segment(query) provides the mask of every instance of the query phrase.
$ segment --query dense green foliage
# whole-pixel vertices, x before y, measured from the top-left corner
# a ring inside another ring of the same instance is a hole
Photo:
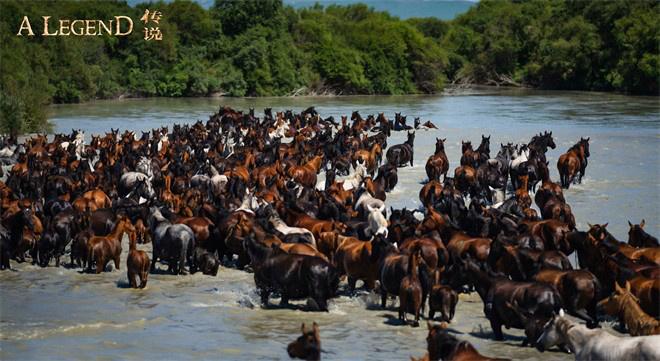
[[[563,1],[535,0],[519,2],[485,0],[449,23],[433,18],[401,20],[363,5],[293,8],[282,4],[281,0],[236,1],[218,0],[207,10],[193,2],[179,0],[130,6],[118,1],[80,2],[56,1],[30,2],[3,0],[0,4],[0,132],[21,132],[42,129],[46,126],[45,104],[67,103],[123,96],[204,96],[215,94],[234,96],[254,96],[308,94],[398,94],[438,92],[448,82],[524,84],[559,89],[611,90],[643,94],[657,94],[660,63],[658,48],[660,38],[658,4],[654,1]],[[124,37],[104,36],[64,37],[16,36],[23,15],[28,15],[35,30],[40,35],[43,15],[51,15],[53,19],[111,19],[116,15],[129,15],[136,23],[132,35]],[[143,24],[138,20],[146,8],[164,13],[159,25],[163,33],[163,41],[145,41],[142,36]]]
[[[660,9],[657,1],[595,1],[567,0],[559,1],[537,0],[518,2],[484,0],[453,21],[446,33],[440,35],[442,47],[453,52],[451,69],[461,69],[457,76],[470,78],[472,82],[500,81],[505,80],[551,89],[612,90],[638,94],[657,94],[660,74]],[[426,34],[431,35],[427,27],[419,26]]]

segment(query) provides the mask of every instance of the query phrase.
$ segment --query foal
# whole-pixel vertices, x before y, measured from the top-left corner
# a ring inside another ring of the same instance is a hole
[[[136,245],[136,233],[129,234],[129,252],[127,260],[127,271],[128,279],[132,288],[138,288],[137,278],[139,275],[140,281],[139,288],[143,288],[146,286],[150,267],[150,260],[146,252],[141,250],[137,250]]]
[[[415,315],[415,321],[412,326],[416,327],[419,326],[420,311],[422,303],[422,286],[418,276],[419,258],[421,257],[419,249],[410,254],[410,259],[408,265],[408,273],[401,281],[399,298],[399,319],[407,323],[406,313],[411,313]]]

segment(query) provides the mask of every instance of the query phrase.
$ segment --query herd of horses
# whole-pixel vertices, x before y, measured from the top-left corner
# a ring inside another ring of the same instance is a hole
[[[357,112],[337,120],[323,117],[312,107],[299,113],[264,111],[264,117],[223,107],[206,122],[158,128],[141,134],[113,129],[104,135],[93,135],[88,145],[81,130],[53,136],[35,135],[20,144],[13,138],[0,138],[0,161],[11,166],[5,182],[0,182],[0,267],[9,270],[12,261],[59,267],[63,255],[70,255],[69,265],[90,273],[105,272],[109,263],[122,270],[122,239],[128,234],[129,250],[125,263],[131,288],[146,287],[149,275],[166,265],[168,273],[217,275],[220,266],[251,270],[263,306],[268,308],[272,294],[280,297],[280,306],[291,307],[289,300],[307,299],[306,309],[328,311],[328,301],[339,294],[340,281],[347,280],[346,293],[353,296],[358,286],[381,294],[381,307],[386,308],[388,298],[398,298],[400,322],[417,326],[426,312],[429,331],[427,360],[487,360],[469,342],[458,339],[449,331],[460,293],[477,291],[496,340],[504,340],[503,327],[525,330],[524,344],[543,350],[555,346],[574,353],[577,359],[660,359],[660,250],[657,239],[644,231],[645,221],[630,226],[628,243],[620,241],[607,231],[607,224],[595,224],[579,231],[563,191],[583,179],[588,163],[590,138],[582,138],[557,160],[560,183],[552,182],[546,152],[556,147],[551,131],[536,135],[526,144],[501,144],[496,156],[491,157],[490,136],[483,136],[475,149],[470,141],[463,141],[460,163],[450,178],[444,138],[436,138],[435,150],[424,166],[429,179],[418,192],[422,207],[414,209],[386,207],[387,195],[398,183],[398,168],[413,166],[416,129],[438,129],[430,122],[406,125],[406,116],[397,113],[392,121],[383,114],[364,118]],[[302,335],[287,348],[292,358],[319,359],[321,354],[319,325],[308,330],[303,323]],[[599,329],[599,322],[608,317],[617,319],[626,337],[618,337]],[[408,132],[405,143],[388,146],[388,138],[396,131]],[[151,256],[136,246],[151,242]],[[577,253],[577,270],[567,259]],[[585,326],[566,317],[564,312],[582,321]]]

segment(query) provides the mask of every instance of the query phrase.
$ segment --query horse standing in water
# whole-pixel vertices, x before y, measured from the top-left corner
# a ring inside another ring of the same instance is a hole
[[[590,330],[585,326],[572,321],[565,317],[564,311],[560,310],[558,315],[554,316],[545,326],[543,332],[536,342],[536,346],[541,352],[553,346],[564,344],[575,356],[575,360],[586,360],[619,361],[660,360],[660,335],[631,337],[619,337],[601,329]]]
[[[428,158],[425,169],[429,180],[433,180],[440,181],[440,177],[442,174],[444,180],[448,171],[449,167],[449,162],[445,152],[444,143],[446,140],[446,138],[442,139],[436,137],[436,144],[435,153]]]
[[[581,138],[580,141],[570,148],[567,153],[562,154],[558,159],[557,166],[559,173],[562,187],[568,189],[571,183],[575,183],[577,175],[577,182],[581,183],[583,177],[588,163],[587,159],[590,155],[589,146],[590,137],[587,138]]]
[[[402,144],[395,145],[388,149],[386,153],[386,157],[389,163],[393,163],[397,160],[397,167],[405,167],[408,162],[412,168],[413,164],[414,148],[415,131],[407,133],[407,140]]]

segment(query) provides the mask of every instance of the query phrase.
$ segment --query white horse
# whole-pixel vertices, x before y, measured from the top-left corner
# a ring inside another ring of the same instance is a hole
[[[142,156],[139,160],[136,166],[136,170],[137,172],[145,174],[149,180],[150,181],[154,180],[153,179],[153,169],[151,160],[149,158]]]
[[[290,128],[289,124],[285,121],[283,120],[279,120],[281,121],[278,121],[277,127],[272,131],[268,133],[268,142],[272,142],[276,139],[280,139],[285,137],[286,133],[288,132]]]
[[[355,172],[343,181],[343,189],[348,190],[357,189],[362,183],[366,175],[366,168],[363,160],[359,159],[356,163]]]
[[[537,348],[542,351],[556,345],[565,344],[574,355],[576,360],[623,361],[660,360],[660,335],[629,337],[620,337],[613,335],[602,329],[589,329],[585,326],[569,320],[565,316],[564,311],[560,310],[559,315],[554,317],[544,326],[543,332],[537,341]]]
[[[365,234],[370,237],[371,236],[381,234],[386,238],[388,237],[388,222],[383,213],[385,211],[385,207],[383,203],[382,208],[375,208],[368,205],[366,207],[369,212],[368,219],[368,227],[366,230]]]
[[[365,189],[361,189],[362,193],[359,196],[356,202],[355,201],[354,209],[359,212],[364,212],[361,214],[365,214],[369,212],[369,208],[385,210],[385,203],[381,200],[374,197]]]
[[[316,241],[314,236],[312,232],[307,229],[299,227],[293,227],[289,226],[282,220],[274,209],[271,209],[270,214],[268,220],[271,224],[275,230],[286,236],[289,235],[301,235],[308,239],[312,245],[316,248]]]
[[[526,162],[529,158],[529,148],[525,146],[523,146],[519,148],[521,149],[516,149],[514,152],[511,162],[509,166],[510,169],[516,169],[521,163]]]

